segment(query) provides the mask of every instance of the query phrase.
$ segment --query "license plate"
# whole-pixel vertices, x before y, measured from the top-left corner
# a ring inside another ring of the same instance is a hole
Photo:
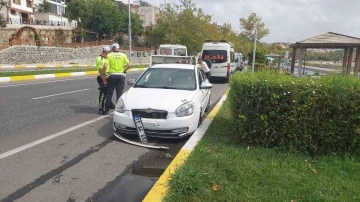
[[[152,122],[142,122],[144,127],[147,128],[152,129],[156,127],[158,125],[156,123]]]
[[[140,140],[143,144],[146,143],[147,143],[147,138],[145,133],[144,128],[140,115],[134,115],[134,122],[139,136]]]

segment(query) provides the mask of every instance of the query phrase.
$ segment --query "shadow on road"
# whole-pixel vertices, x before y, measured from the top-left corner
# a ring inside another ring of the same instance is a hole
[[[77,114],[78,113],[93,114],[98,114],[98,108],[96,107],[84,106],[78,105],[75,105],[68,107],[73,110],[75,114],[76,113]]]

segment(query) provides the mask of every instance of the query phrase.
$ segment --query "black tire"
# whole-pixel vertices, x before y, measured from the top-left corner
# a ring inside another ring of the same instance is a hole
[[[209,68],[210,70],[212,66],[212,62],[208,59],[204,59],[202,60],[206,63]]]
[[[211,95],[210,95],[207,105],[207,106],[205,110],[205,112],[209,112],[210,111],[211,101]]]
[[[230,72],[229,75],[226,79],[225,77],[225,83],[228,83],[230,80],[232,74]]]
[[[202,116],[201,115],[201,110],[200,113],[198,123],[198,127],[200,127],[201,123]]]

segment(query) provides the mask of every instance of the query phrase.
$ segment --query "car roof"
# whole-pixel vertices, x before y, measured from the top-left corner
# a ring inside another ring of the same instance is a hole
[[[170,68],[185,69],[194,69],[194,66],[196,65],[188,64],[155,64],[155,65],[148,67],[151,68]]]

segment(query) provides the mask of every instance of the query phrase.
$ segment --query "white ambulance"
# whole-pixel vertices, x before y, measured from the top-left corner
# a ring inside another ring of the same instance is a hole
[[[201,56],[202,59],[205,60],[207,59],[211,61],[212,65],[210,69],[211,71],[211,78],[218,78],[223,79],[227,82],[228,82],[231,75],[235,72],[236,68],[235,58],[234,47],[232,43],[225,40],[213,41],[215,40],[206,40],[202,47]]]

